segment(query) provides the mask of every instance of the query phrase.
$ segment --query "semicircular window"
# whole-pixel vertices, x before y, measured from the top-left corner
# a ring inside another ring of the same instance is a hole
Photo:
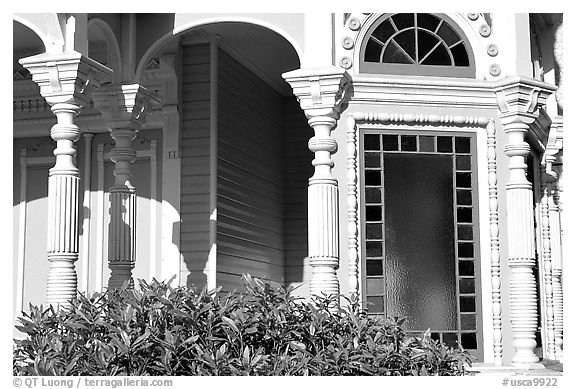
[[[431,75],[455,77],[474,77],[473,63],[468,42],[462,38],[463,34],[459,31],[446,20],[436,15],[420,13],[401,13],[386,16],[370,29],[362,46],[360,72],[417,75]]]

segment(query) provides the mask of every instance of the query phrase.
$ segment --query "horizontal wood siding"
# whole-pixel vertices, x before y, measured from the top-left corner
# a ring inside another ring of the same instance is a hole
[[[183,45],[182,50],[182,95],[181,99],[182,115],[181,144],[181,250],[183,258],[181,269],[181,279],[186,281],[187,286],[193,284],[202,289],[206,283],[206,276],[203,272],[208,258],[209,246],[209,192],[210,166],[209,162],[210,124],[210,47],[207,43],[200,45]]]
[[[309,283],[311,270],[307,257],[308,247],[307,196],[308,178],[312,176],[314,168],[311,164],[314,155],[309,151],[307,143],[313,133],[302,110],[294,97],[288,98],[284,98],[284,183],[284,202],[285,220],[284,229],[285,265],[285,285],[298,288],[294,291],[294,295],[305,296],[309,294]]]
[[[218,54],[218,188],[217,204],[218,209],[217,240],[218,253],[217,266],[217,283],[225,290],[241,289],[241,274],[247,273],[260,278],[282,282],[284,278],[284,223],[282,146],[283,112],[281,96],[259,78],[221,49]]]

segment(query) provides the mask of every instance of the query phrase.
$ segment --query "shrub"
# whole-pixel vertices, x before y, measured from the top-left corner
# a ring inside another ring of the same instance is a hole
[[[243,293],[197,292],[194,288],[171,287],[169,283],[140,281],[140,288],[134,290],[120,289],[88,297],[81,295],[71,301],[70,307],[57,310],[33,306],[20,320],[19,330],[25,334],[24,339],[14,339],[13,370],[15,375],[465,375],[470,364],[470,355],[461,349],[452,348],[431,339],[428,331],[417,337],[407,336],[401,328],[403,320],[380,320],[367,315],[355,297],[342,307],[335,308],[333,299],[325,297],[309,302],[298,301],[286,288],[245,275]]]

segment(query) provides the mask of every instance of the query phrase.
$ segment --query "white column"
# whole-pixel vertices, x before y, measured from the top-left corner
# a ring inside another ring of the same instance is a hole
[[[531,126],[540,115],[540,109],[545,103],[546,99],[555,88],[547,84],[535,80],[509,76],[496,85],[495,90],[498,102],[500,119],[507,137],[505,152],[509,160],[509,174],[506,190],[508,261],[510,271],[509,287],[510,299],[510,315],[515,353],[512,359],[513,364],[521,368],[544,367],[536,363],[540,360],[534,353],[536,345],[536,332],[538,324],[537,308],[537,285],[533,270],[536,264],[533,200],[532,184],[526,178],[527,171],[526,158],[530,151],[527,134],[532,131]]]
[[[315,157],[312,163],[314,167],[314,175],[309,179],[308,198],[308,232],[309,258],[312,271],[310,286],[310,295],[317,296],[324,294],[335,296],[339,295],[339,283],[336,272],[339,265],[339,206],[338,183],[332,172],[334,164],[331,157],[337,149],[337,143],[331,134],[339,119],[342,101],[351,79],[345,71],[331,67],[319,69],[302,69],[286,73],[283,76],[292,87],[293,91],[306,115],[314,133],[308,144]]]
[[[555,340],[553,298],[552,273],[551,243],[549,210],[551,201],[550,188],[551,178],[546,173],[546,165],[541,165],[540,178],[541,182],[540,213],[542,251],[541,260],[544,284],[544,313],[545,324],[543,329],[545,332],[545,343],[543,347],[546,351],[544,355],[549,359],[556,360],[555,349]]]
[[[40,86],[40,93],[46,99],[57,119],[57,123],[51,128],[50,135],[57,145],[54,151],[56,162],[49,172],[48,197],[48,225],[47,256],[50,263],[47,284],[47,303],[67,305],[68,301],[76,296],[78,283],[75,263],[78,258],[78,211],[79,171],[75,162],[76,151],[75,143],[80,137],[79,128],[74,122],[82,106],[90,102],[87,93],[92,87],[98,87],[101,81],[107,78],[111,71],[105,67],[79,53],[73,51],[61,54],[43,54],[23,59],[19,62],[31,72],[34,81]]]
[[[138,131],[144,123],[146,114],[151,102],[156,100],[151,93],[138,84],[131,85],[111,85],[94,94],[95,107],[101,111],[103,119],[116,144],[110,153],[110,158],[115,164],[114,174],[115,178],[114,184],[110,189],[110,219],[108,251],[108,263],[111,273],[108,283],[108,289],[119,289],[126,282],[131,289],[134,284],[132,273],[136,258],[136,190],[130,179],[131,175],[131,165],[136,159],[136,151],[133,147],[133,142]]]

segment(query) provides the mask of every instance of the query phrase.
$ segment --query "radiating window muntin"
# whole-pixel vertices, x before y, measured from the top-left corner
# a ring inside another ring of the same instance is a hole
[[[441,330],[437,328],[431,328],[433,338],[449,343],[457,341],[474,354],[481,355],[480,292],[480,278],[477,221],[477,202],[475,170],[475,137],[472,133],[438,132],[433,133],[424,131],[371,129],[362,130],[361,160],[362,244],[363,271],[364,277],[363,287],[369,313],[378,315],[386,314],[386,231],[385,176],[384,171],[385,155],[440,155],[452,159],[452,187],[454,263],[454,301],[457,319],[457,327],[452,330]]]
[[[462,32],[443,15],[420,13],[400,13],[385,15],[377,20],[368,31],[361,47],[360,58],[360,72],[369,73],[378,73],[459,77],[475,77],[472,51]]]

